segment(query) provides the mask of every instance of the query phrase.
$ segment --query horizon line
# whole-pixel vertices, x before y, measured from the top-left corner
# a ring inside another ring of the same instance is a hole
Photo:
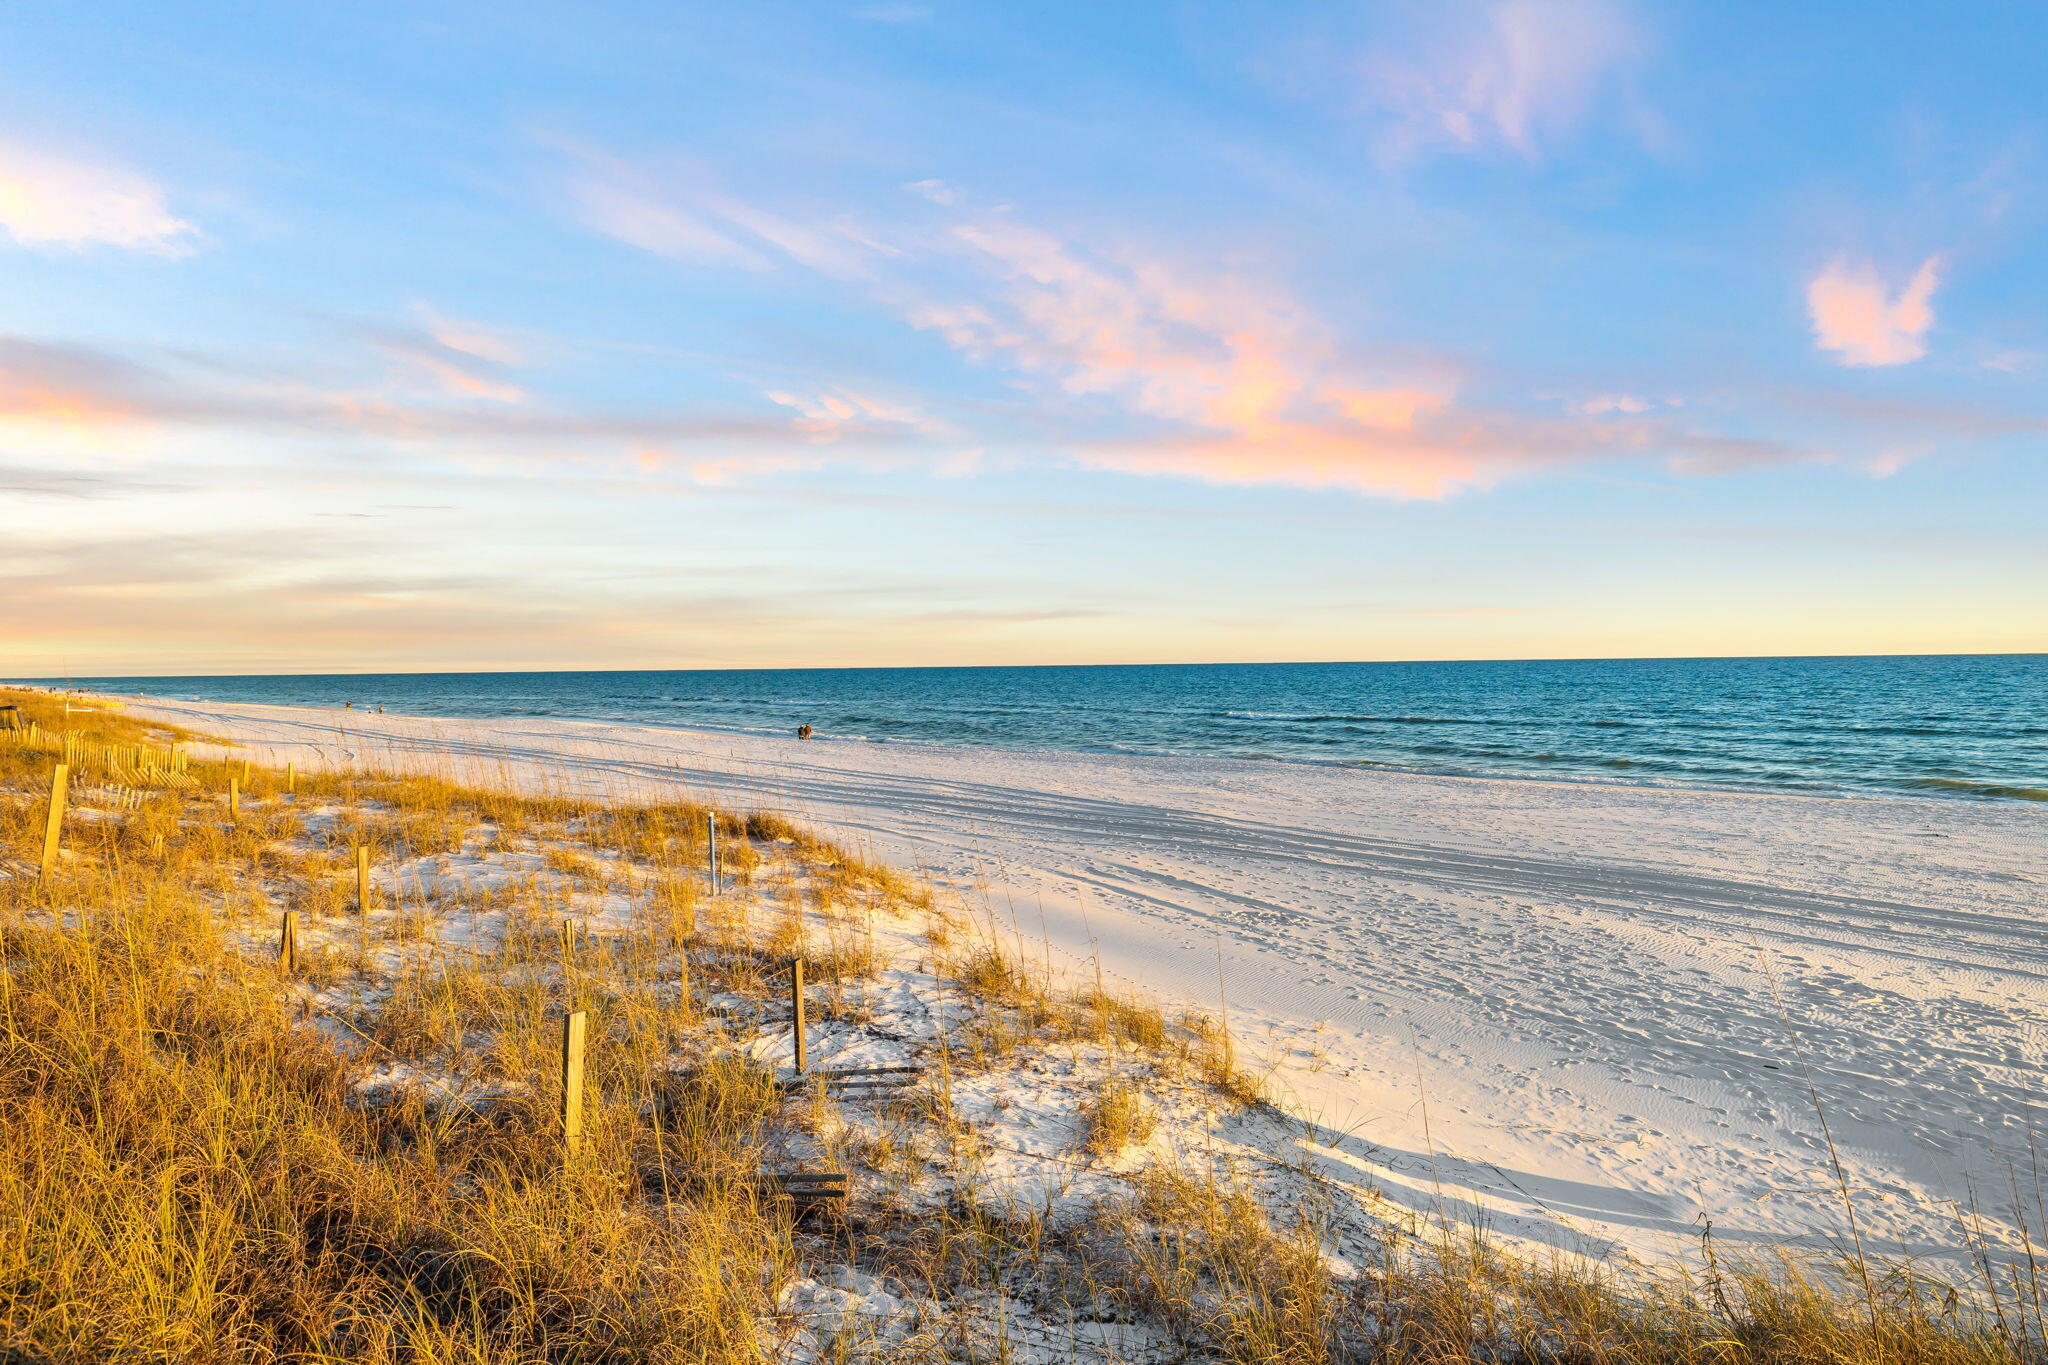
[[[2015,651],[1826,653],[1818,654],[1734,654],[1375,659],[1130,661],[1106,663],[1041,663],[731,666],[608,668],[417,669],[354,672],[102,673],[11,677],[3,681],[15,684],[64,684],[83,680],[220,679],[355,677],[512,676],[669,673],[958,671],[1007,669],[1226,668],[1452,664],[1693,662],[1698,661],[1796,661],[1834,659],[1931,659],[2048,658],[2048,650]]]

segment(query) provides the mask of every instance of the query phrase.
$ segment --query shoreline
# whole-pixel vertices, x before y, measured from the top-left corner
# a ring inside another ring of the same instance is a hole
[[[1812,1061],[1856,1187],[1875,1192],[1865,1235],[1920,1256],[1964,1257],[1961,1177],[1994,1189],[2026,1115],[2048,1014],[2048,945],[2033,913],[2038,819],[2024,805],[1427,774],[1216,758],[798,741],[698,729],[544,717],[445,720],[319,708],[186,704],[102,694],[141,714],[244,742],[277,762],[377,751],[357,762],[478,765],[502,776],[610,791],[683,789],[720,804],[784,810],[972,901],[1022,949],[1071,972],[1094,968],[1164,998],[1215,1004],[1220,979],[1234,1026],[1303,1114],[1376,1145],[1375,1179],[1411,1207],[1450,1199],[1524,1242],[1576,1249],[1683,1255],[1704,1216],[1736,1243],[1827,1242],[1842,1232],[1812,1109],[1795,1082],[1794,1051]],[[1775,971],[1787,1002],[1775,1018],[1765,977]]]
[[[1199,761],[1227,761],[1487,781],[1551,783],[1660,791],[1673,790],[1735,795],[1789,795],[1829,799],[1988,803],[2000,805],[2048,803],[2048,789],[1964,779],[1922,778],[1901,786],[1878,785],[1716,782],[1673,777],[1610,775],[1566,767],[1548,771],[1418,766],[1367,759],[1319,759],[1258,752],[1176,751],[1128,746],[1072,747],[870,735],[833,732],[811,736],[810,743],[862,744],[1049,756],[1065,755]],[[450,713],[350,711],[348,715],[387,715],[431,723],[537,722],[637,727],[693,734],[767,740],[786,739],[788,727],[733,726],[530,710]],[[243,707],[271,706],[318,711],[344,711],[336,706],[224,701],[202,697],[179,697],[110,692],[84,693],[143,704]],[[10,684],[60,693],[69,689],[52,682]],[[1634,766],[1633,762],[1606,762],[1602,766]]]

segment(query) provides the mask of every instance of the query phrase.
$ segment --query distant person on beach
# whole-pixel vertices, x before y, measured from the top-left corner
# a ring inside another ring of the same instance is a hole
[[[799,726],[797,732],[797,737],[801,740],[808,740],[812,735],[812,726],[807,723]]]
[[[344,701],[344,709],[352,709],[353,704],[352,701]]]

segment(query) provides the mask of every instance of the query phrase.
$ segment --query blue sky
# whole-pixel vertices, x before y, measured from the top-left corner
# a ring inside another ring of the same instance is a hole
[[[57,5],[0,21],[0,619],[12,673],[1415,658],[2039,650],[2048,634],[2048,197],[2042,193],[2048,12],[2035,5],[1629,4],[1608,0],[1409,4]]]

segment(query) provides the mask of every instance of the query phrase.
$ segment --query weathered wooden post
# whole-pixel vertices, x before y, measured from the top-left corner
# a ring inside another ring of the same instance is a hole
[[[1219,994],[1219,1009],[1218,1022],[1221,1033],[1224,1069],[1227,1074],[1235,1072],[1234,1052],[1228,1014],[1227,992],[1224,973],[1224,962],[1220,944],[1220,936],[1216,936],[1215,943],[1218,966]]]
[[[807,1071],[805,976],[803,959],[797,958],[792,962],[791,995],[793,1019],[794,1053],[794,1070],[799,1077]]]
[[[248,783],[251,776],[251,760],[245,758],[242,762],[240,777],[241,782],[244,786]]]
[[[572,1156],[580,1150],[582,1137],[582,1108],[584,1077],[584,1053],[587,1017],[585,1011],[577,1010],[567,1014],[563,1020],[562,1041],[562,1129],[565,1152]]]
[[[59,763],[53,769],[45,834],[40,867],[40,878],[47,879],[54,868],[59,850],[65,807],[68,792],[69,764]]]
[[[369,849],[367,845],[359,844],[355,846],[355,856],[358,914],[367,917],[371,909],[369,882]]]
[[[287,783],[287,794],[295,794],[296,780],[296,763],[292,762],[288,764]]]
[[[706,815],[707,855],[710,891],[714,895],[719,894],[721,878],[720,874],[716,819],[715,815]]]
[[[298,931],[299,911],[286,909],[282,916],[279,946],[279,962],[282,971],[287,974],[295,974],[299,955]]]
[[[231,777],[229,781],[228,806],[231,821],[239,821],[239,792],[240,784],[238,779]]]

